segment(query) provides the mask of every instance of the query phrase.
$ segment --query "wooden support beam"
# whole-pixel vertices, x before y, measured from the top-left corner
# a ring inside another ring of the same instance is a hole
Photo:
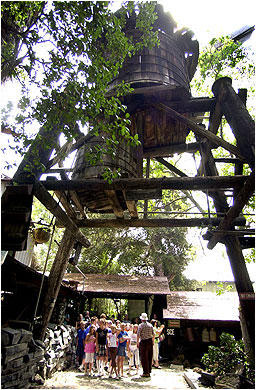
[[[51,168],[52,166],[56,165],[59,161],[63,160],[63,156],[66,156],[71,153],[75,150],[77,149],[89,140],[91,139],[92,135],[90,134],[81,137],[78,141],[73,144],[69,141],[64,144],[58,151],[55,157],[48,161],[48,162],[46,165],[47,170]]]
[[[76,218],[76,214],[68,200],[66,195],[65,192],[56,191],[53,193],[55,193],[57,197],[64,208],[66,212],[69,217],[74,219]]]
[[[218,158],[214,158],[215,163],[225,163],[232,164],[241,163],[241,161],[239,159],[235,158],[220,157]]]
[[[164,157],[168,157],[176,153],[186,153],[184,152],[190,153],[194,153],[199,150],[200,145],[197,141],[193,143],[183,143],[181,144],[164,146],[160,147],[160,146],[148,148],[143,147],[143,157],[145,158]]]
[[[126,202],[127,207],[130,215],[132,219],[138,219],[138,214],[136,204],[134,200],[127,200],[125,191],[123,191],[123,195]]]
[[[124,211],[122,208],[118,199],[115,191],[113,190],[106,190],[104,191],[107,196],[109,201],[112,206],[113,211],[116,217],[121,219],[124,218]]]
[[[165,166],[172,172],[173,172],[179,176],[180,177],[188,177],[185,173],[181,171],[173,165],[168,162],[162,158],[161,157],[158,157],[154,159],[156,160]]]
[[[64,211],[53,198],[44,187],[40,182],[36,182],[34,190],[34,194],[41,203],[54,215],[63,227],[67,228],[76,239],[76,240],[80,242],[83,246],[88,247],[90,246],[90,241],[80,232],[78,227],[75,223]]]
[[[222,106],[223,113],[230,126],[235,137],[240,151],[243,156],[253,170],[255,167],[255,124],[252,118],[246,108],[242,100],[235,91],[232,86],[232,79],[226,77],[217,79],[211,88],[215,96],[219,99]]]
[[[69,193],[72,200],[77,208],[80,212],[83,217],[86,218],[87,218],[86,214],[84,210],[84,208],[80,202],[79,198],[76,192],[74,191],[70,191]]]
[[[183,189],[200,191],[206,189],[212,190],[223,189],[229,189],[242,187],[248,176],[240,175],[242,176],[222,176],[200,177],[173,177],[151,178],[148,179],[142,178],[114,179],[112,183],[109,183],[101,179],[70,180],[70,181],[63,180],[53,181],[42,181],[34,184],[36,189],[40,184],[43,185],[45,189],[54,191],[57,190],[63,191],[70,190],[86,190],[90,191],[103,190],[121,190],[158,189],[181,190]]]
[[[226,141],[217,136],[211,132],[206,130],[201,126],[196,124],[196,123],[182,115],[177,112],[169,107],[165,105],[160,103],[161,104],[153,105],[157,108],[159,108],[167,112],[174,118],[185,124],[196,134],[201,137],[207,138],[210,142],[218,146],[220,146],[227,150],[231,153],[236,155],[236,156],[242,160],[245,160],[245,158],[241,153],[238,148]]]
[[[143,227],[195,227],[199,226],[199,227],[211,225],[216,226],[221,222],[221,218],[190,218],[180,219],[176,218],[170,219],[163,218],[159,219],[154,218],[148,219],[143,218],[143,219],[95,219],[91,219],[81,220],[76,223],[81,228],[103,228],[108,227],[112,228]],[[238,224],[243,226],[245,223],[245,218],[238,218],[234,221],[234,225]]]
[[[47,291],[44,297],[42,308],[42,324],[40,332],[40,339],[43,340],[46,332],[47,327],[49,322],[57,299],[61,284],[63,278],[66,270],[71,252],[75,243],[75,237],[67,227],[62,238],[61,244],[58,248],[56,256],[51,268],[48,280],[48,286]]]
[[[226,214],[218,227],[217,231],[210,240],[207,245],[208,249],[213,249],[218,242],[221,238],[221,234],[215,234],[220,231],[225,230],[223,231],[230,229],[233,221],[241,212],[243,208],[246,204],[252,195],[254,191],[255,187],[255,176],[254,171],[247,180],[237,196],[235,200],[234,205],[230,208]]]

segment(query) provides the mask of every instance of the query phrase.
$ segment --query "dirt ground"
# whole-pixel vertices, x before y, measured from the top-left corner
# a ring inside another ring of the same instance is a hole
[[[124,370],[124,377],[118,380],[113,378],[109,378],[107,372],[104,377],[89,377],[75,369],[67,371],[57,372],[50,379],[46,380],[44,386],[39,386],[36,388],[45,389],[78,389],[91,390],[116,389],[151,390],[167,390],[177,389],[177,390],[190,388],[183,376],[184,371],[174,370],[170,368],[166,365],[161,367],[163,369],[153,369],[150,378],[143,378],[139,375],[142,373],[140,369],[138,376],[135,370],[131,371],[131,375],[127,374],[129,366],[125,365]]]

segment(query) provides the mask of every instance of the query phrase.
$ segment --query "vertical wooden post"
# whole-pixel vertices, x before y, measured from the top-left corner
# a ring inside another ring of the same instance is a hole
[[[253,288],[246,266],[240,243],[237,237],[230,235],[226,235],[223,242],[225,245],[234,278],[237,291],[239,297],[241,312],[241,320],[244,319],[243,324],[241,324],[241,329],[243,333],[244,342],[247,342],[247,350],[254,350],[255,332],[255,327],[254,323],[255,319],[255,309],[253,300],[246,300],[241,298],[243,293],[253,294]],[[201,151],[203,160],[205,163],[204,169],[207,176],[215,175],[218,174],[212,154],[208,143],[202,143]],[[227,213],[228,207],[225,196],[221,192],[215,191],[211,191],[211,196],[213,199],[215,208],[217,212]],[[220,101],[223,96],[222,95],[217,97]],[[248,337],[244,337],[245,333],[245,329]],[[241,169],[240,164],[239,165],[239,169]]]
[[[242,314],[241,318],[245,320],[242,326],[241,324],[241,329],[247,329],[246,334],[248,334],[247,340],[243,340],[251,345],[247,345],[247,350],[255,350],[255,299],[244,299],[243,294],[254,296],[254,292],[253,288],[246,266],[240,243],[238,237],[230,236],[226,236],[224,239],[228,256],[230,261],[231,266],[234,277],[236,288],[239,296],[240,306]]]
[[[144,201],[144,218],[147,218],[148,212],[148,201],[146,198]],[[150,168],[150,158],[147,158],[146,173],[146,178],[149,178]]]
[[[234,90],[232,86],[232,80],[226,76],[215,81],[212,87],[213,94],[220,100],[222,111],[232,130],[237,141],[237,144],[242,154],[246,159],[252,170],[255,168],[255,124],[252,118],[246,108],[242,100],[239,96]]]
[[[44,299],[42,313],[42,327],[40,337],[42,341],[44,338],[48,323],[50,319],[60,288],[62,280],[68,264],[69,258],[75,242],[75,239],[71,232],[66,228],[60,244],[54,261],[49,275],[47,292]]]

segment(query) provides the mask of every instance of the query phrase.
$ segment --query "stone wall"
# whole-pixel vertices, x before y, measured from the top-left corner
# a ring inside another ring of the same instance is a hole
[[[75,336],[76,332],[74,327],[69,326],[49,324],[44,342],[37,340],[33,340],[33,333],[24,329],[2,328],[1,335],[1,341],[2,347],[1,352],[2,356],[1,388],[28,388],[33,387],[33,383],[43,384],[44,380],[48,378],[56,371],[65,369],[72,366],[75,362]]]

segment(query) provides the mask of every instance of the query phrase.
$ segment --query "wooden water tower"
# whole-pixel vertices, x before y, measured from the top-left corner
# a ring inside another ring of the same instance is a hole
[[[198,60],[198,42],[192,39],[194,34],[186,29],[175,31],[176,24],[170,15],[163,12],[162,6],[156,5],[156,11],[158,17],[152,28],[158,32],[159,44],[151,49],[144,49],[139,53],[126,60],[118,75],[110,84],[108,94],[114,94],[116,86],[123,81],[129,83],[134,89],[134,93],[122,99],[131,116],[131,122],[130,131],[132,135],[138,134],[141,146],[136,149],[123,142],[118,146],[114,159],[104,154],[102,161],[94,165],[89,164],[87,157],[89,152],[99,145],[104,148],[105,144],[104,135],[92,136],[86,144],[79,149],[72,179],[101,178],[104,168],[119,169],[123,178],[142,176],[143,160],[148,149],[154,150],[152,157],[157,156],[157,147],[184,144],[189,131],[186,124],[182,124],[167,113],[153,106],[159,102],[178,101],[190,99],[190,82],[195,72]],[[113,207],[118,204],[118,208],[124,210],[128,207],[124,194],[120,191],[115,193],[113,198],[112,194],[100,191],[93,193],[86,191],[77,191],[81,204],[91,211],[98,212],[113,212]],[[136,15],[134,14],[126,20],[125,33],[135,39],[139,38],[139,32],[136,28]]]

